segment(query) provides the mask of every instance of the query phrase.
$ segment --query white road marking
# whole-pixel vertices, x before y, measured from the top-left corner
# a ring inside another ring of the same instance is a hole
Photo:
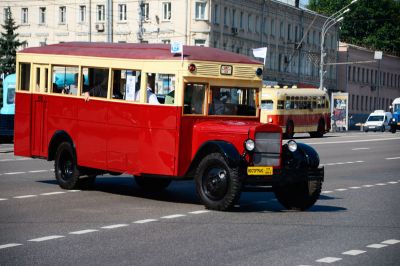
[[[80,192],[82,190],[69,190],[66,192]]]
[[[18,159],[1,159],[0,162],[4,162],[15,161],[21,161],[28,160],[32,160],[32,158],[20,158]]]
[[[351,189],[360,189],[362,187],[355,186],[353,187],[348,187]]]
[[[394,157],[390,158],[384,158],[387,160],[393,160],[400,159],[400,157]]]
[[[83,230],[71,232],[68,234],[81,235],[79,234],[84,234],[94,232],[96,232],[100,230],[92,229],[85,229],[87,230]]]
[[[391,184],[397,184],[399,182],[393,181],[387,183]]]
[[[323,194],[328,194],[334,192],[332,191],[322,191]]]
[[[15,175],[20,174],[24,174],[27,172],[10,172],[8,173],[4,173],[4,175]]]
[[[1,201],[9,200],[7,198],[0,198],[0,202]]]
[[[36,242],[40,242],[50,240],[61,238],[63,238],[66,236],[58,235],[50,235],[52,236],[48,236],[39,238],[32,239],[27,241]]]
[[[374,185],[383,186],[387,184],[384,183],[378,183]]]
[[[365,161],[355,161],[353,162],[341,162],[333,163],[321,164],[324,166],[341,165],[348,164],[362,163]]]
[[[39,195],[41,195],[45,196],[52,195],[63,194],[67,192],[58,191],[60,192],[55,192],[43,193]]]
[[[187,216],[183,214],[174,214],[176,215],[171,215],[160,217],[163,219],[171,219],[180,217]]]
[[[344,188],[339,188],[341,189],[335,189],[335,191],[346,191],[348,189]]]
[[[390,140],[399,140],[400,138],[378,138],[380,139],[375,139],[361,140],[357,140],[343,141],[339,141],[321,142],[308,143],[306,144],[313,145],[317,145],[334,144],[339,144],[350,143],[367,142],[383,141]]]
[[[194,214],[198,214],[207,213],[211,211],[205,210],[201,210],[197,211],[193,211],[188,213]],[[265,201],[262,203],[267,203]]]
[[[375,185],[371,185],[367,184],[368,185],[363,185],[363,187],[368,187],[366,188],[372,187]]]
[[[146,219],[144,220],[138,220],[132,223],[138,224],[141,224],[153,222],[158,221],[157,219]]]
[[[21,196],[16,196],[12,198],[18,199],[29,198],[33,197],[37,197],[37,195],[25,195]]]
[[[29,173],[37,173],[46,172],[49,170],[32,170],[34,171],[29,171]]]
[[[361,150],[368,150],[371,148],[353,148],[352,150],[354,151]]]
[[[365,247],[379,249],[387,246],[388,245],[378,244],[372,244]]]
[[[359,250],[351,250],[341,253],[344,255],[349,255],[354,256],[359,255],[366,252],[367,251]]]
[[[100,228],[107,229],[111,229],[123,227],[129,226],[129,224],[116,224],[114,225],[104,226]]]
[[[0,249],[11,248],[9,247],[14,247],[22,245],[23,244],[15,243],[12,243],[8,244],[0,245]]]
[[[315,261],[318,262],[327,263],[331,263],[336,262],[342,260],[342,258],[330,257],[327,257],[323,258]]]
[[[387,244],[391,245],[395,244],[400,243],[400,240],[394,239],[389,239],[391,240],[387,240],[380,243],[383,244]]]

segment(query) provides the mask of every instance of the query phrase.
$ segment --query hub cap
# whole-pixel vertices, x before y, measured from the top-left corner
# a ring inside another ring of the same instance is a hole
[[[203,176],[202,188],[204,192],[207,197],[213,200],[220,200],[226,195],[228,187],[229,179],[226,170],[220,167],[216,166],[215,167],[211,167],[207,170]]]

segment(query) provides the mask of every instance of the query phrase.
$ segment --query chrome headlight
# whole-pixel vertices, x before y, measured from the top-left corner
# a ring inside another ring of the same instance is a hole
[[[395,122],[395,118],[392,118],[392,121]]]
[[[295,152],[297,149],[297,143],[293,140],[289,140],[287,144],[288,145],[288,149],[292,152]]]
[[[251,139],[247,139],[244,143],[244,144],[246,151],[250,152],[254,151],[255,147],[255,142]]]

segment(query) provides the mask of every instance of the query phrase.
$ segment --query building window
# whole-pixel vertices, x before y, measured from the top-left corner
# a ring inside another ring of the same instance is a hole
[[[251,32],[252,32],[253,27],[252,22],[252,17],[250,13],[248,16],[248,31]]]
[[[22,8],[21,11],[21,24],[28,24],[28,8]]]
[[[260,20],[258,16],[256,18],[255,29],[256,33],[260,33]]]
[[[171,2],[164,2],[163,4],[162,2],[163,12],[163,20],[170,20],[171,18]]]
[[[199,20],[205,20],[206,18],[206,2],[196,2],[195,5],[195,18]]]
[[[244,29],[243,23],[243,19],[244,13],[242,12],[240,12],[240,20],[239,21],[240,29]]]
[[[202,39],[196,39],[194,43],[196,47],[197,46],[205,46],[206,40]]]
[[[105,21],[105,6],[103,5],[97,5],[97,21]]]
[[[40,7],[39,10],[39,24],[45,24],[46,22],[46,7]]]
[[[224,7],[224,26],[228,26],[228,8],[226,7]]]
[[[59,24],[65,24],[66,22],[66,8],[65,6],[61,6],[60,8],[59,6]]]
[[[162,43],[165,44],[169,44],[172,42],[168,39],[166,40],[162,40]]]
[[[119,4],[118,7],[119,17],[119,21],[126,21],[127,19],[127,8],[126,4]]]
[[[142,19],[147,20],[149,20],[149,3],[142,3],[141,6],[141,13]]]
[[[268,34],[267,23],[267,18],[264,18],[263,21],[263,32],[264,34]]]
[[[220,16],[219,5],[217,4],[214,5],[213,23],[215,24],[219,24],[219,18]]]
[[[291,24],[288,24],[287,34],[287,38],[290,42],[291,38]]]
[[[276,35],[275,34],[275,22],[273,18],[271,21],[271,30],[270,31],[272,36]]]
[[[280,38],[284,38],[284,24],[281,20],[280,25],[280,35],[279,36]]]
[[[361,99],[360,110],[363,111],[364,103],[364,96],[361,96]]]
[[[9,7],[5,8],[4,8],[3,12],[4,11],[3,15],[4,13],[4,24],[6,24],[8,19],[10,18],[11,12],[10,8]]]
[[[236,11],[234,8],[232,11],[232,27],[236,27]]]
[[[86,21],[86,7],[85,5],[81,5],[80,7],[79,5],[79,22],[81,22],[81,23]]]

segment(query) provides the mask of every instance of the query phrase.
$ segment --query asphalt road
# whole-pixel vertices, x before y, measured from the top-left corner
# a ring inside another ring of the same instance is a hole
[[[12,144],[0,144],[0,265],[323,265],[327,264],[346,265],[400,265],[400,133],[365,133],[354,132],[330,134],[320,140],[298,136],[297,141],[311,144],[320,154],[321,163],[325,165],[325,180],[321,197],[314,207],[305,212],[286,211],[275,199],[273,193],[243,193],[238,206],[231,212],[206,211],[197,198],[193,181],[175,182],[163,193],[152,194],[141,191],[130,176],[104,176],[97,179],[94,189],[89,191],[68,191],[60,189],[54,179],[53,162],[14,156]]]

